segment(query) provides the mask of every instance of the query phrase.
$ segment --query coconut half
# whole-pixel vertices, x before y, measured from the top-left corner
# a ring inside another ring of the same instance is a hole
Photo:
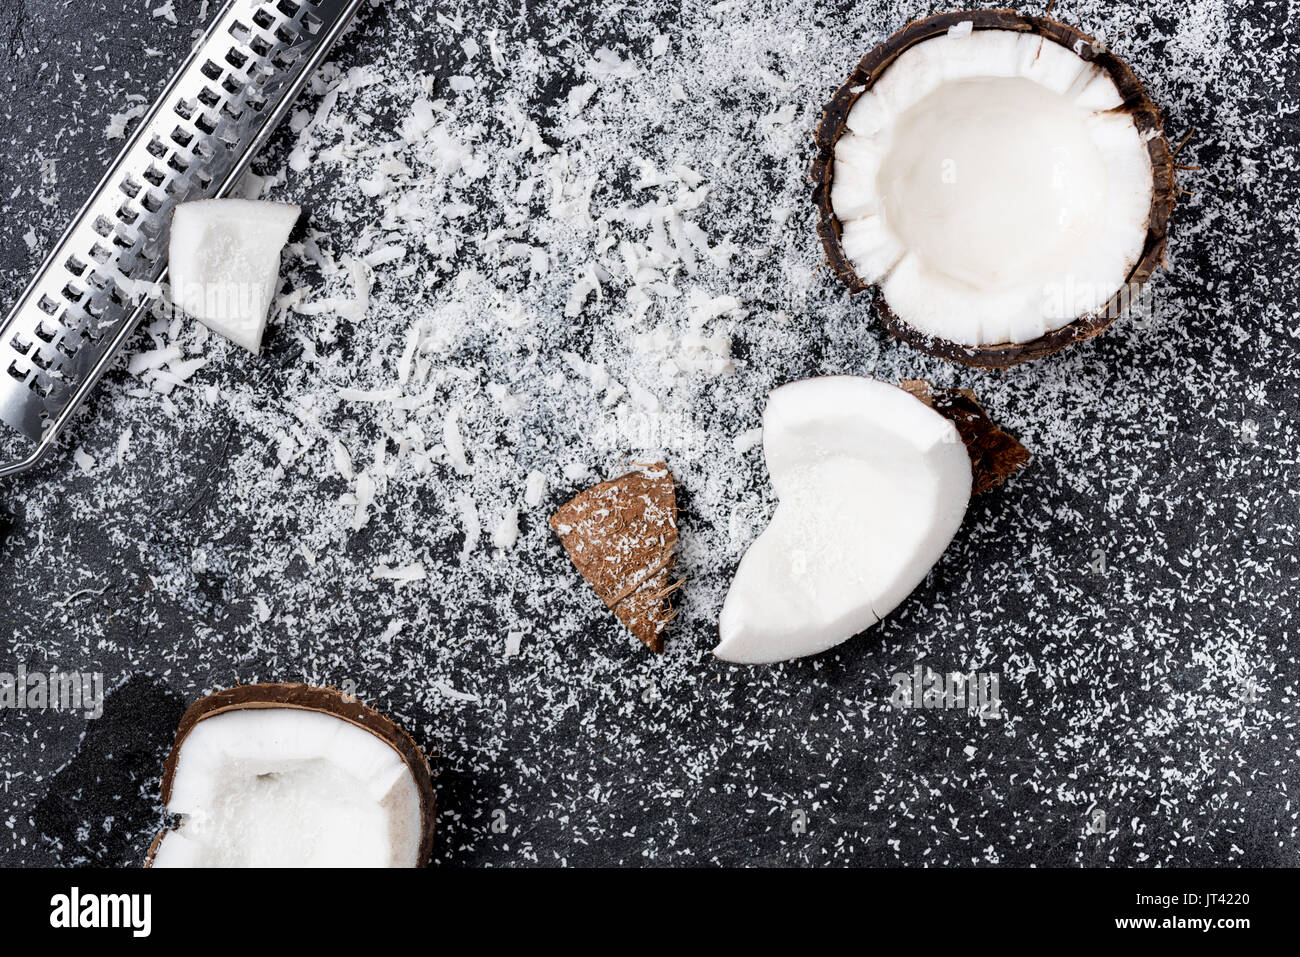
[[[241,199],[212,199],[179,204],[174,211],[169,241],[169,280],[174,304],[215,332],[255,354],[259,352],[269,310],[278,286],[281,253],[301,212],[297,205]]]
[[[426,865],[431,857],[435,806],[428,763],[416,743],[387,717],[336,690],[299,684],[259,684],[225,690],[199,700],[183,716],[174,745],[163,768],[162,798],[168,812],[182,816],[180,826],[160,833],[149,851],[149,867],[413,867]]]
[[[770,663],[820,653],[871,627],[892,611],[921,582],[949,544],[962,521],[973,488],[988,488],[1024,464],[1029,456],[1015,440],[994,428],[968,394],[933,391],[924,383],[908,383],[908,389],[857,376],[829,376],[790,383],[771,392],[763,421],[763,449],[778,504],[770,523],[745,553],[725,600],[719,622],[720,642],[713,653],[725,661],[748,664]],[[969,432],[976,454],[969,450],[962,432]]]
[[[1046,355],[1105,330],[1161,262],[1174,194],[1174,167],[1159,112],[1130,68],[1090,36],[1053,20],[993,9],[943,14],[909,25],[867,55],[827,106],[818,134],[818,154],[813,170],[820,235],[831,266],[854,293],[875,285],[884,322],[892,334],[931,354],[977,366],[1004,367]]]

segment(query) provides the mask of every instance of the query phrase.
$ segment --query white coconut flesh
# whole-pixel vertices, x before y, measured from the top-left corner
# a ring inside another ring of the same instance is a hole
[[[257,708],[223,712],[199,721],[182,742],[166,810],[182,816],[180,828],[166,833],[156,851],[153,867],[416,867],[422,832],[420,797],[415,781],[401,755],[380,737],[330,714],[290,708]]]
[[[1123,99],[1109,75],[1060,44],[1039,36],[997,29],[941,35],[908,48],[854,104],[836,148],[830,202],[842,226],[841,247],[859,277],[879,285],[889,307],[901,320],[922,333],[969,346],[1027,342],[1103,307],[1124,284],[1143,251],[1153,193],[1152,170],[1147,148],[1130,114],[1115,110]]]
[[[924,578],[946,548],[962,521],[970,496],[972,475],[968,453],[952,423],[900,388],[875,380],[848,375],[801,380],[772,391],[763,420],[763,450],[778,504],[770,523],[744,555],[724,603],[719,622],[720,640],[714,654],[727,661],[752,664],[780,661],[820,653],[867,629],[892,611]]]
[[[289,204],[239,199],[199,200],[179,205],[174,211],[169,242],[169,278],[174,304],[219,334],[254,353],[259,351],[269,312],[278,284],[281,252],[299,215],[299,207]]]

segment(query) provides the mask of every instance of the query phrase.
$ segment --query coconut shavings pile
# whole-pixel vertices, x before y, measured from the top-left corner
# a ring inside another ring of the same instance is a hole
[[[1175,143],[1190,132],[1167,265],[1143,306],[1097,340],[999,375],[951,367],[887,340],[867,300],[852,301],[822,266],[807,175],[820,107],[864,52],[924,9],[876,1],[805,8],[768,0],[706,4],[420,4],[393,0],[367,7],[239,190],[305,207],[261,357],[252,357],[160,306],[44,470],[0,487],[0,666],[100,671],[112,689],[99,723],[55,711],[0,711],[0,862],[136,864],[158,824],[157,778],[181,703],[240,681],[306,681],[351,689],[401,722],[433,756],[439,803],[438,861],[461,864],[792,863],[1252,865],[1298,863],[1297,708],[1300,308],[1292,279],[1300,267],[1296,11],[1213,0],[1169,10],[1090,0],[1055,12],[1110,41],[1148,83]],[[789,380],[837,371],[974,389],[992,417],[1034,453],[1030,466],[972,504],[962,529],[926,583],[878,628],[815,659],[750,670],[712,660],[717,614],[736,563],[774,508],[757,432],[767,391]],[[14,27],[1,119],[6,168],[27,171],[3,201],[3,286],[11,301],[208,15],[195,1],[125,12],[93,48],[59,25],[4,11],[0,25]],[[546,519],[576,493],[643,463],[664,461],[679,485],[677,614],[656,657],[620,624],[571,565]],[[890,707],[891,676],[917,668],[998,674],[1002,717]],[[22,113],[51,84],[50,113]]]

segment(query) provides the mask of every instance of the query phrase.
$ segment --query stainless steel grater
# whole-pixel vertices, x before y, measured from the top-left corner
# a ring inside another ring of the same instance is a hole
[[[227,194],[288,109],[363,0],[229,0],[155,103],[0,327],[0,478],[37,465],[133,331],[149,303],[131,295],[136,283],[157,282],[165,273],[171,212],[178,203]]]

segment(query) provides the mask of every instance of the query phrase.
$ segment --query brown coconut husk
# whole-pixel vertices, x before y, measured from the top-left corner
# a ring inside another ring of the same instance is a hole
[[[1029,462],[1030,453],[1020,442],[996,426],[980,404],[975,393],[967,389],[940,389],[925,380],[903,380],[900,387],[954,423],[971,458],[972,472],[972,493],[979,494],[997,486]]]
[[[575,566],[605,604],[633,634],[655,653],[663,653],[664,628],[674,617],[670,598],[682,582],[672,580],[678,534],[675,483],[665,463],[659,461],[581,492],[555,512],[549,522]]]
[[[1162,115],[1129,65],[1081,30],[1049,18],[1030,16],[1006,9],[962,11],[940,14],[907,25],[866,55],[826,106],[816,136],[817,153],[812,169],[813,199],[819,211],[818,230],[830,267],[853,295],[874,287],[876,303],[889,334],[928,354],[980,368],[1004,368],[1056,353],[1068,345],[1094,337],[1109,327],[1163,260],[1167,228],[1176,198],[1174,159],[1163,131]],[[1034,33],[1069,48],[1107,72],[1125,101],[1116,109],[1131,114],[1140,135],[1147,141],[1152,168],[1153,194],[1145,245],[1124,286],[1099,310],[1027,342],[969,346],[923,334],[893,314],[880,291],[856,274],[840,243],[842,227],[830,203],[834,166],[834,147],[845,128],[847,116],[860,94],[871,87],[904,51],[918,43],[946,33],[952,26],[971,20],[974,30],[997,29]]]
[[[174,744],[164,764],[161,795],[164,806],[170,799],[174,777],[183,742],[200,721],[234,710],[287,708],[320,712],[345,720],[375,735],[396,750],[411,771],[420,797],[422,833],[417,859],[417,866],[427,867],[432,857],[436,805],[428,759],[411,736],[386,716],[337,688],[312,686],[302,683],[265,683],[239,686],[214,693],[198,700],[187,709],[180,722]],[[146,868],[152,865],[157,849],[169,829],[164,829],[155,836],[147,853]]]

